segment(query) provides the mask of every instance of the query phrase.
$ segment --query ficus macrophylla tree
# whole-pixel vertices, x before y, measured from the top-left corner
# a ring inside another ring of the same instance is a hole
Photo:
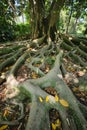
[[[28,104],[29,108],[27,120],[25,118],[25,122],[26,123],[22,122],[24,130],[55,130],[59,129],[68,130],[87,130],[87,108],[85,105],[81,104],[79,100],[77,99],[68,85],[74,87],[74,82],[76,78],[73,71],[67,72],[69,68],[65,69],[64,65],[69,66],[69,61],[73,60],[73,61],[77,62],[78,66],[74,64],[72,64],[71,68],[77,66],[76,73],[80,67],[87,67],[87,63],[84,62],[87,61],[87,53],[86,55],[87,49],[86,44],[87,44],[86,40],[82,38],[77,38],[69,35],[59,34],[61,35],[56,35],[57,29],[56,26],[60,19],[60,13],[65,4],[66,0],[29,0],[29,10],[31,30],[32,33],[31,38],[27,41],[20,41],[9,44],[7,43],[5,46],[1,45],[0,48],[1,59],[0,68],[0,74],[7,68],[5,67],[12,66],[7,70],[5,79],[6,81],[6,89],[5,94],[7,99],[9,98],[10,101],[15,101],[18,105],[19,103],[20,110],[18,115],[20,115],[16,120],[8,122],[6,117],[5,123],[3,120],[0,120],[0,124],[7,124],[11,125],[19,125],[18,129],[22,128],[20,123],[25,116],[24,106],[25,101]],[[60,119],[57,118],[56,122],[51,122],[50,119],[49,113],[51,109],[58,111]],[[23,77],[17,75],[21,72],[23,73]],[[12,7],[15,6],[14,0],[13,1],[14,5],[10,3]],[[28,97],[29,101],[27,102],[26,101]],[[27,72],[25,74],[25,67]],[[64,55],[62,54],[64,49]],[[80,56],[83,56],[81,60]],[[74,0],[75,2],[78,0]],[[64,60],[62,60],[63,58],[64,56]],[[23,5],[22,1],[21,2]],[[50,43],[49,41],[50,38]]]
[[[55,33],[57,30],[56,25],[60,17],[60,12],[62,8],[64,5],[65,0],[55,0],[51,1],[39,0],[28,0],[30,1],[31,17],[32,34],[32,36],[34,39],[37,38],[41,37],[45,35],[48,37],[50,37],[53,41],[55,37]]]

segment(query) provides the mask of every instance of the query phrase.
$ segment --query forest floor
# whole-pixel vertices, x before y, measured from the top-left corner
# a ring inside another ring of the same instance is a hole
[[[12,100],[8,99],[6,93],[7,95],[7,77],[15,64],[20,56],[25,52],[26,48],[30,50],[31,55],[29,58],[27,55],[25,62],[19,67],[17,72],[16,73],[16,80],[21,83],[29,79],[36,79],[41,77],[39,73],[38,75],[38,71],[40,72],[43,77],[44,73],[45,75],[50,71],[54,64],[57,53],[55,50],[55,46],[53,46],[53,50],[51,52],[51,48],[49,46],[49,53],[47,53],[44,66],[43,64],[42,66],[44,58],[43,60],[37,55],[34,54],[38,51],[37,50],[38,47],[34,46],[29,47],[30,40],[27,40],[18,42],[20,41],[11,42],[0,44],[0,130],[24,130],[28,119],[30,108],[31,103],[31,99],[27,98],[23,98],[23,100],[21,99],[22,103],[16,103],[14,99]],[[83,104],[87,107],[87,39],[83,40],[82,38],[77,42],[78,39],[75,39],[71,37],[69,38],[72,38],[72,42],[68,41],[66,41],[65,36],[63,40],[65,40],[63,43],[58,45],[60,50],[63,50],[64,53],[62,61],[63,77],[64,81],[71,90],[72,92],[79,101],[79,102]],[[59,114],[57,110],[52,108],[49,112],[49,116],[50,120],[52,126],[51,127],[52,130],[56,130],[54,123],[52,123],[56,121],[58,126],[58,130],[62,130],[62,122]],[[57,94],[56,90],[50,86],[46,88],[45,87],[44,91],[54,96]],[[10,59],[10,62],[7,61],[8,59],[18,53],[16,51],[22,49],[22,47],[25,48],[17,57],[15,61]],[[42,102],[44,101],[48,102],[48,98],[47,96],[45,100],[41,97],[39,97],[39,101]],[[32,63],[33,63],[31,67],[26,66],[29,64],[32,57],[33,57]],[[40,44],[39,48],[41,49],[42,47],[46,45]],[[9,93],[11,94],[13,90],[9,89]],[[60,104],[65,105],[67,104],[66,100],[64,103]],[[40,68],[40,70],[36,70],[36,68]],[[37,60],[38,61],[34,63],[33,61]],[[38,58],[38,59],[36,59],[36,55]],[[23,97],[26,95],[22,95]],[[40,61],[38,60],[40,58]],[[35,68],[32,67],[34,66]],[[57,101],[57,96],[56,99]]]

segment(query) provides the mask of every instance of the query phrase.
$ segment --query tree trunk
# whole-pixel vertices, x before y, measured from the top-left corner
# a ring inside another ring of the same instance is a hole
[[[45,4],[44,0],[36,0],[35,3],[31,0],[30,1],[32,9],[33,7],[32,16],[32,24],[33,28],[32,29],[33,33],[31,34],[33,34],[32,38],[34,39],[44,36],[42,35],[46,35],[48,39],[49,36],[53,41],[55,38],[55,34],[57,31],[56,24],[59,19],[60,13],[61,10],[64,4],[65,0],[57,0],[59,1],[54,0],[51,5],[47,16],[47,14],[45,14]]]

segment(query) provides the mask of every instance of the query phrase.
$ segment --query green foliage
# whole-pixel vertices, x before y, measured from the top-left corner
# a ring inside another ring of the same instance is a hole
[[[10,12],[10,10],[8,8],[8,3],[5,1],[0,1],[0,42],[3,41],[12,40],[14,37],[14,25],[13,27],[14,24],[13,19],[12,12]]]
[[[0,43],[2,41],[13,40],[15,36],[14,35],[14,27],[8,22],[4,20],[0,19]]]
[[[87,3],[87,0],[82,1],[84,0],[79,1],[75,0],[67,0],[65,3],[65,5],[62,10],[61,12],[60,19],[60,24],[59,26],[60,32],[66,32],[68,26],[68,33],[75,34],[75,35],[78,34],[82,35],[83,31],[84,33],[86,22],[87,24],[87,5],[86,7]]]
[[[46,63],[50,64],[48,65],[53,65],[55,61],[55,58],[51,56],[50,56],[46,59]]]
[[[19,24],[15,25],[15,35],[16,37],[20,37],[25,36],[29,34],[30,36],[30,25],[28,24]]]
[[[30,23],[30,19],[31,15],[30,10],[30,5],[29,1],[26,1],[26,4],[24,12],[26,18],[26,22],[29,23]]]
[[[21,0],[22,1],[16,0],[10,0],[8,1],[4,0],[0,0],[0,41],[3,41],[12,40],[16,37],[23,37],[31,33],[30,26],[31,26],[30,24],[32,21],[33,20],[32,15],[33,11],[32,9],[32,5],[30,1],[26,0],[25,1]],[[87,24],[87,0],[78,0],[80,1],[74,0],[66,0],[65,3],[64,7],[62,9],[60,16],[57,21],[56,26],[57,24],[57,29],[61,32],[65,33],[67,29],[68,31],[68,33],[75,34],[75,35],[79,34],[82,35],[87,27],[86,28]],[[57,0],[53,1],[47,0],[43,2],[44,6],[44,11],[42,15],[44,15],[44,18],[48,18],[47,17],[51,15],[49,15],[49,11],[51,11],[54,5]],[[26,22],[29,24],[21,24],[15,23],[17,17],[24,15],[26,19]],[[14,8],[11,8],[13,7],[9,5],[9,1],[11,1]]]

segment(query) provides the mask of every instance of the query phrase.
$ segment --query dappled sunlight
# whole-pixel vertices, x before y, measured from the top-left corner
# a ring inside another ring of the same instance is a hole
[[[7,98],[12,98],[18,95],[19,93],[19,91],[17,87],[18,86],[18,82],[13,75],[9,75],[7,79],[6,86],[7,90],[5,91],[6,97]]]
[[[62,74],[57,74],[57,75],[60,79],[64,79],[63,78]]]
[[[86,10],[87,0],[76,1],[74,0],[28,0],[20,0],[12,0],[7,1],[3,0],[0,0],[0,130],[63,130],[87,130],[87,36],[87,19]],[[17,18],[21,17],[24,23],[18,23]]]

